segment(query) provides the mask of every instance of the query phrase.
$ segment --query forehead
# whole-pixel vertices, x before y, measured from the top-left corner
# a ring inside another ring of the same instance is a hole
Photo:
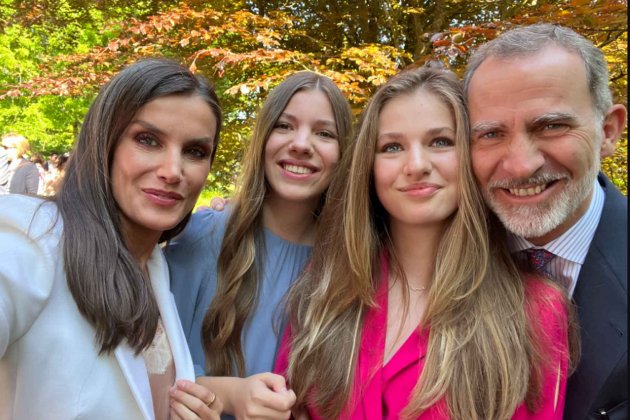
[[[411,92],[402,94],[388,100],[383,106],[379,114],[379,126],[381,132],[384,127],[400,125],[403,128],[403,123],[407,122],[412,126],[416,126],[420,129],[428,125],[443,124],[453,125],[453,116],[450,108],[440,96],[423,88],[419,88]]]
[[[580,56],[557,46],[550,46],[538,52],[527,56],[509,57],[491,57],[483,61],[471,78],[468,90],[470,116],[473,124],[480,118],[486,118],[497,112],[519,111],[535,114],[543,112],[588,112],[592,110],[593,104],[588,86],[585,66]]]
[[[2,139],[2,145],[9,148],[12,148],[22,141],[23,137],[19,136],[10,135]]]
[[[332,106],[328,97],[322,90],[314,88],[300,89],[292,95],[285,108],[285,112],[291,109],[296,110],[306,110],[320,108],[330,111],[332,114]]]

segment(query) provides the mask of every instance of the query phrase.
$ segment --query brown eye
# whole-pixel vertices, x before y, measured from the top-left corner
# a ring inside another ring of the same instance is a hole
[[[141,133],[135,137],[136,141],[140,144],[151,147],[157,146],[160,144],[159,143],[155,137],[149,134],[145,133]]]

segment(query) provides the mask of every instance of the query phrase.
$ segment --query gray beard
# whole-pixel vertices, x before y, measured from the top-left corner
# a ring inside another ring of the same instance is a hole
[[[565,188],[555,196],[544,202],[534,205],[506,205],[495,200],[494,195],[488,189],[484,191],[484,197],[488,205],[498,217],[508,231],[525,238],[536,238],[544,236],[558,227],[574,214],[585,201],[591,195],[595,180],[599,171],[599,156],[597,156],[597,163],[593,165],[592,170],[587,173],[579,180],[567,183]]]

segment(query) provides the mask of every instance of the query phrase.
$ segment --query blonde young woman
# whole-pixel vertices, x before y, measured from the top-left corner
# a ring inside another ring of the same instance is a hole
[[[351,128],[351,113],[347,100],[330,79],[312,72],[299,72],[289,77],[271,91],[257,118],[253,136],[245,155],[240,189],[232,203],[224,212],[202,211],[193,216],[187,229],[170,243],[166,252],[171,272],[171,284],[198,375],[198,382],[215,392],[224,405],[224,411],[237,417],[258,416],[269,418],[287,418],[295,396],[285,388],[284,378],[271,373],[279,345],[279,318],[283,312],[279,305],[288,288],[301,272],[310,254],[319,211],[338,160],[347,144]]]
[[[288,308],[290,324],[275,369],[287,375],[288,383],[297,396],[296,410],[305,410],[311,418],[393,419],[402,418],[477,420],[517,418],[561,419],[569,360],[567,310],[562,292],[543,278],[519,272],[503,243],[501,224],[487,226],[485,209],[471,173],[468,139],[468,121],[460,83],[452,73],[434,69],[416,69],[400,73],[379,89],[364,111],[356,142],[340,164],[338,176],[332,181],[309,269],[291,291]]]

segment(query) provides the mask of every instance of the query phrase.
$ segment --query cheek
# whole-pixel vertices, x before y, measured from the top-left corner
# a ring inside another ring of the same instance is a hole
[[[210,170],[210,164],[206,165],[198,164],[191,168],[190,173],[190,177],[189,181],[192,186],[196,189],[202,189],[205,184],[207,178]]]
[[[442,169],[444,167],[445,175],[449,180],[453,182],[457,182],[459,178],[459,160],[455,151],[451,154],[447,155],[442,163]]]
[[[568,145],[573,147],[565,147],[559,146],[548,151],[547,154],[558,164],[570,172],[575,173],[582,173],[591,169],[598,159],[597,160],[598,155],[592,144],[583,144],[576,147],[573,145]]]
[[[383,160],[376,159],[374,163],[373,170],[374,184],[376,192],[378,197],[381,202],[383,201],[383,196],[388,186],[391,184],[393,176],[392,175],[394,171],[391,166],[391,162],[381,161]]]
[[[476,151],[471,149],[472,169],[474,174],[477,179],[481,181],[488,177],[489,168],[493,159],[492,155],[488,153],[484,153],[480,151]]]
[[[326,168],[334,169],[334,168],[339,160],[340,156],[339,146],[338,143],[330,143],[332,144],[327,144],[320,147],[318,152],[321,157],[323,164]]]

